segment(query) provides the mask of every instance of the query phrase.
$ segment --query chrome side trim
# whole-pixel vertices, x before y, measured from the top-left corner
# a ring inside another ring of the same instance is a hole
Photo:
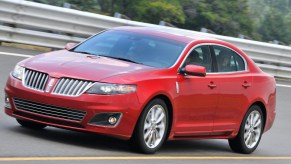
[[[248,67],[248,65],[245,59],[241,54],[234,50],[226,46],[220,44],[212,43],[201,43],[203,44],[198,44],[192,47],[189,51],[186,56],[183,60],[178,69],[177,72],[179,75],[179,71],[187,58],[192,51],[194,49],[200,46],[204,46],[207,45],[209,46],[214,45],[224,47],[235,52],[237,54],[243,59],[245,66],[245,70],[241,71],[237,71],[225,72],[210,72],[205,74],[209,74],[234,74],[238,73],[249,72]],[[192,43],[193,42],[189,43],[186,47]]]
[[[179,94],[179,84],[180,83],[176,82],[176,93]]]

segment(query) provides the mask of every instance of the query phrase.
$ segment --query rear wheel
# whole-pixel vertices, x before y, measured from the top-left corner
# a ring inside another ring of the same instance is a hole
[[[257,147],[260,141],[263,131],[264,123],[264,119],[261,108],[257,105],[253,105],[248,111],[245,116],[242,122],[239,133],[238,134],[235,138],[231,139],[229,139],[229,144],[232,150],[239,153],[249,154],[253,152]]]
[[[149,154],[155,153],[162,145],[165,140],[167,135],[168,125],[168,112],[167,107],[164,101],[160,99],[154,99],[146,106],[139,119],[132,137],[130,141],[131,147],[132,148],[137,151],[144,153]]]
[[[20,119],[16,119],[19,124],[24,127],[32,129],[38,129],[36,130],[43,129],[48,125],[46,125],[30,121],[28,121]]]

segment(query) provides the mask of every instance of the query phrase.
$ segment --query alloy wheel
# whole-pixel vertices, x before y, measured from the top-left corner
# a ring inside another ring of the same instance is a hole
[[[244,141],[248,149],[249,147],[250,149],[256,146],[258,141],[259,141],[261,135],[262,125],[262,120],[261,115],[258,111],[254,110],[249,115],[246,121],[244,128]]]
[[[166,121],[167,121],[166,118],[165,109],[160,105],[153,105],[147,114],[144,123],[144,140],[148,148],[154,148],[158,145],[159,145],[162,140],[164,135],[165,135]]]

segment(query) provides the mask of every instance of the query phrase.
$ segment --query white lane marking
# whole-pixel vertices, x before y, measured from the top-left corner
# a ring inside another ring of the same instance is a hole
[[[276,84],[277,87],[284,87],[291,88],[291,85],[286,85],[280,84]]]
[[[0,55],[12,56],[23,57],[30,58],[28,57],[33,57],[33,55],[28,55],[20,54],[12,53],[4,52],[0,52]]]
[[[0,157],[0,162],[3,161],[75,161],[94,160],[96,161],[101,160],[119,160],[117,161],[124,160],[291,160],[291,156],[102,156],[96,157],[10,157],[4,158]]]

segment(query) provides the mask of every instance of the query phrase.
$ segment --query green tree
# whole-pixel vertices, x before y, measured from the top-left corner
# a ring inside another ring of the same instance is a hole
[[[261,39],[264,41],[278,40],[283,42],[287,44],[291,43],[291,8],[291,0],[259,0],[253,1],[249,0],[249,3],[253,17],[251,18],[256,22],[254,25],[254,33],[261,36]]]
[[[251,35],[253,30],[252,21],[250,18],[248,5],[247,4],[247,0],[222,0],[218,1],[212,0],[181,0],[181,4],[183,4],[183,8],[185,13],[187,17],[186,23],[179,26],[189,29],[200,30],[201,26],[212,30],[216,33],[226,35],[236,36],[240,33],[247,35]]]
[[[156,24],[160,22],[162,20],[171,23],[179,23],[183,24],[185,21],[185,16],[182,9],[181,5],[177,1],[173,1],[161,0],[160,1],[156,0],[151,1],[145,0],[144,1],[140,1],[139,5],[137,5],[134,9],[136,12],[136,20],[153,23]]]
[[[100,7],[98,1],[99,0],[88,0],[84,1],[76,0],[29,0],[35,2],[47,4],[56,6],[60,6],[63,7],[65,2],[71,4],[71,8],[75,9],[80,10],[91,12],[97,13],[100,12]]]
[[[200,31],[199,30],[203,27],[213,30],[217,34],[232,36],[236,36],[241,33],[257,40],[269,41],[275,39],[290,44],[291,42],[291,0],[88,0],[84,1],[78,0],[29,0],[31,1],[58,6],[62,6],[66,2],[72,4],[72,8],[111,16],[116,12],[121,13],[129,17],[133,20],[157,24],[162,20],[173,24],[180,28]]]
[[[166,21],[170,23],[184,23],[185,21],[185,16],[183,12],[182,8],[178,0],[99,0],[99,3],[103,12],[112,15],[115,13],[113,12],[118,12],[123,14],[127,16],[133,20],[152,23],[156,24],[160,22],[162,20]]]
[[[287,27],[287,22],[285,22],[284,17],[282,17],[281,13],[276,10],[277,9],[270,9],[266,14],[264,19],[258,31],[262,34],[263,37],[262,37],[264,41],[278,40],[287,43],[288,41],[288,37],[284,37],[288,35]],[[283,27],[285,28],[282,28]]]
[[[66,0],[66,2],[67,2],[71,4],[72,4],[72,8],[75,9],[79,10],[86,11],[94,13],[99,13],[100,11],[100,7],[98,1],[99,0],[88,0],[84,1],[76,0]]]

